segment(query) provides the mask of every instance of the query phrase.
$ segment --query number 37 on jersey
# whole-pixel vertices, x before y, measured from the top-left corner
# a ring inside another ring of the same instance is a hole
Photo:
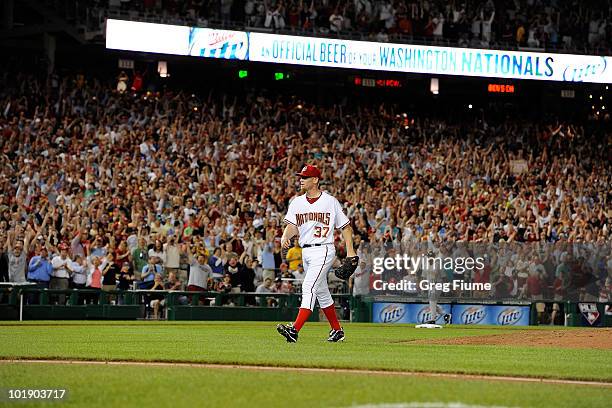
[[[334,228],[338,228],[342,229],[350,222],[348,218],[344,213],[340,204],[336,198],[323,191],[320,197],[313,202],[308,201],[305,194],[297,197],[291,201],[287,214],[284,221],[297,227],[299,232],[299,242],[300,246],[317,244],[329,244],[333,243]]]

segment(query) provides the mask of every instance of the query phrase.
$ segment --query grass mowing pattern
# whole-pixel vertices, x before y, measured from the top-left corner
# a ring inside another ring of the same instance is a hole
[[[69,390],[67,400],[56,404],[63,407],[174,407],[344,407],[360,404],[420,402],[440,402],[512,407],[609,407],[612,390],[598,387],[531,383],[510,383],[501,381],[465,380],[342,373],[273,372],[238,369],[210,369],[191,367],[163,367],[76,365],[29,363],[0,363],[0,380],[4,388],[61,388]],[[0,402],[0,406],[31,406],[50,407],[48,402],[33,404],[4,404]]]
[[[325,342],[329,326],[324,323],[308,324],[301,333],[298,344],[288,344],[277,334],[273,323],[267,322],[68,322],[48,322],[20,324],[16,322],[0,327],[0,358],[38,358],[171,361],[299,367],[356,368],[390,370],[443,372],[607,381],[612,382],[612,351],[599,350],[496,346],[455,346],[411,344],[411,340],[450,338],[460,336],[483,335],[515,331],[517,328],[471,327],[453,326],[439,330],[420,330],[404,325],[346,324],[347,339],[344,343],[332,344]]]

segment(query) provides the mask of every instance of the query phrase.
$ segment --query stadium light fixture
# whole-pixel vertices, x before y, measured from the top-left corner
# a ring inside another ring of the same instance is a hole
[[[160,77],[165,78],[170,76],[168,69],[167,62],[165,61],[158,61],[158,70],[157,68]]]
[[[432,78],[430,82],[430,90],[432,94],[437,95],[439,94],[439,79],[437,78]]]

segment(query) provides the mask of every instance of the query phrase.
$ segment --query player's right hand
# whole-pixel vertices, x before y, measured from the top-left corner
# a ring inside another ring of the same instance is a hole
[[[282,248],[286,249],[290,248],[291,244],[291,240],[286,238],[281,238],[281,244]]]

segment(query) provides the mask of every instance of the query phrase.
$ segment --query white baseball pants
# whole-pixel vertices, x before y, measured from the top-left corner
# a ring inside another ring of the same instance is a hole
[[[335,258],[335,248],[333,244],[314,247],[303,248],[302,253],[302,260],[305,273],[305,277],[302,286],[302,296],[301,307],[313,311],[316,301],[318,300],[320,308],[326,308],[334,303],[328,287],[327,276]]]

